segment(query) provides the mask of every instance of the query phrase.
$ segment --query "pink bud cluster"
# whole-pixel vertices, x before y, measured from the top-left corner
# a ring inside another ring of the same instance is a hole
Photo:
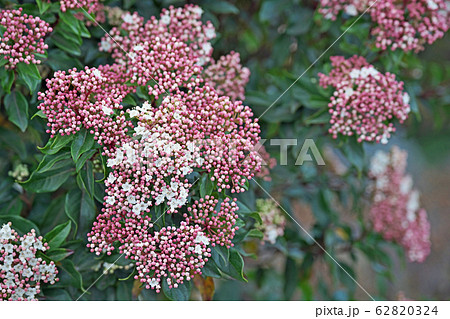
[[[249,80],[250,74],[250,70],[240,64],[240,54],[233,51],[227,55],[221,56],[218,61],[213,62],[205,69],[204,74],[205,81],[215,88],[218,93],[224,95],[228,96],[233,100],[244,100],[245,98],[244,91],[245,93],[245,86]]]
[[[11,69],[15,68],[17,64],[22,62],[28,64],[39,64],[42,62],[36,58],[35,53],[41,54],[45,54],[45,50],[49,47],[44,42],[44,36],[53,31],[49,24],[38,17],[34,17],[27,14],[22,14],[22,8],[15,10],[2,10],[0,13],[0,30],[4,29],[0,37],[0,57],[8,61],[5,67]]]
[[[373,224],[374,230],[382,234],[384,238],[398,243],[403,246],[407,254],[408,258],[411,262],[423,262],[430,252],[430,225],[428,221],[426,211],[420,207],[419,198],[419,192],[411,187],[413,183],[411,176],[405,174],[407,155],[406,151],[402,151],[397,147],[393,147],[390,153],[378,151],[372,159],[369,175],[374,179],[373,187],[373,200],[370,210],[370,218]]]
[[[258,153],[261,159],[261,167],[260,171],[256,174],[256,177],[260,178],[266,181],[271,181],[270,170],[274,168],[277,164],[277,163],[276,159],[271,157],[269,153],[266,151],[265,147],[261,145],[262,146],[258,149]]]
[[[60,5],[61,11],[66,12],[67,10],[74,9],[84,8],[89,14],[94,13],[100,12],[102,11],[104,7],[100,0],[60,0]]]
[[[189,86],[200,83],[201,79],[190,81],[194,75],[198,75],[203,70],[200,66],[209,61],[212,53],[212,47],[209,42],[215,35],[214,29],[210,22],[203,26],[200,19],[202,10],[197,6],[188,5],[183,8],[176,8],[164,9],[159,20],[153,17],[145,23],[143,18],[136,13],[132,14],[127,12],[122,15],[123,22],[120,27],[115,27],[101,40],[100,47],[101,51],[111,52],[116,63],[126,65],[131,82],[143,86],[148,85],[149,93],[157,97],[161,94],[174,91],[182,85]]]
[[[393,122],[396,118],[401,124],[407,119],[410,111],[409,100],[409,95],[403,91],[403,82],[397,81],[394,74],[388,73],[383,74],[377,70],[362,57],[356,55],[348,59],[341,56],[331,57],[332,69],[328,76],[319,72],[320,85],[325,88],[332,85],[335,89],[328,108],[331,115],[329,133],[335,138],[340,134],[348,136],[356,135],[358,142],[379,142],[386,144],[391,135],[395,130]]]
[[[406,52],[411,51],[417,52],[424,49],[424,44],[431,44],[438,39],[443,37],[445,32],[448,30],[450,23],[449,4],[444,0],[417,0],[409,1],[387,0],[372,1],[344,0],[321,0],[321,8],[318,10],[327,18],[334,20],[339,12],[343,11],[350,16],[354,16],[364,12],[370,7],[369,11],[375,26],[370,33],[376,38],[375,43],[376,47],[385,50],[389,48],[392,50],[400,49]]]
[[[212,196],[207,196],[195,201],[191,207],[188,207],[189,214],[184,214],[187,223],[189,224],[193,223],[200,226],[213,247],[217,245],[229,248],[234,245],[231,241],[234,237],[235,233],[239,228],[235,226],[238,215],[235,213],[239,208],[236,203],[236,199],[227,198],[221,202]]]
[[[123,140],[130,124],[126,120],[121,104],[122,100],[132,89],[124,84],[121,67],[117,65],[107,65],[96,68],[85,67],[83,71],[78,71],[74,68],[68,71],[56,71],[52,79],[47,79],[47,92],[38,92],[38,99],[43,101],[38,107],[46,115],[49,129],[47,131],[51,136],[76,134],[81,128],[85,128],[92,134],[99,144],[113,147]]]
[[[134,278],[146,284],[147,289],[154,289],[159,292],[162,284],[162,280],[165,280],[169,288],[176,288],[185,281],[189,281],[193,278],[195,274],[201,274],[201,270],[210,256],[209,239],[203,234],[198,225],[189,225],[182,221],[179,227],[168,226],[154,232],[153,236],[144,241],[129,245],[128,250],[134,253],[130,258],[135,260],[138,273]]]
[[[48,244],[42,242],[43,237],[37,237],[34,230],[21,237],[18,234],[15,230],[11,228],[12,224],[10,221],[8,224],[4,224],[0,231],[0,300],[37,300],[36,295],[40,293],[41,282],[52,284],[59,280],[56,276],[58,272],[53,262],[47,263],[39,257],[35,257],[38,251],[44,252],[49,248]]]
[[[262,222],[259,222],[254,226],[263,233],[263,240],[272,244],[276,243],[277,238],[283,236],[286,222],[285,218],[278,206],[273,200],[269,199],[257,199],[256,204],[256,208],[260,216]]]

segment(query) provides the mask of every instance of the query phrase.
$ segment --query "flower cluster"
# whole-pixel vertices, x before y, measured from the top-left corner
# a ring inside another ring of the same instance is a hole
[[[373,224],[374,230],[382,234],[384,238],[398,243],[403,246],[410,261],[423,262],[430,252],[430,227],[425,210],[420,208],[419,197],[419,192],[412,188],[412,180],[411,176],[405,174],[407,153],[401,150],[397,147],[393,147],[389,154],[381,151],[377,152],[372,159],[369,175],[374,179],[373,190],[373,201],[370,210],[370,218]]]
[[[284,235],[284,230],[286,221],[284,215],[280,210],[275,202],[270,199],[257,199],[256,204],[256,210],[260,215],[262,222],[256,224],[256,229],[260,230],[264,235],[263,240],[272,244],[275,244],[277,238]]]
[[[193,223],[200,226],[213,247],[217,245],[229,248],[234,245],[231,241],[234,237],[235,233],[239,228],[235,226],[238,216],[235,212],[239,209],[236,203],[236,199],[227,198],[221,202],[212,196],[207,196],[194,202],[192,206],[188,208],[189,214],[184,214],[187,223],[189,224]]]
[[[110,53],[115,63],[82,70],[58,71],[47,83],[47,92],[39,94],[40,108],[48,119],[49,132],[52,136],[74,134],[83,128],[88,130],[102,146],[110,172],[105,180],[106,194],[102,210],[88,235],[89,249],[99,255],[117,250],[136,263],[137,277],[149,288],[160,290],[164,282],[171,289],[200,272],[209,255],[209,245],[231,246],[235,231],[237,205],[234,200],[223,199],[217,213],[213,212],[219,201],[211,197],[202,199],[189,208],[190,192],[198,192],[198,188],[193,189],[195,174],[208,175],[216,191],[245,192],[246,183],[261,170],[261,159],[256,149],[259,139],[260,127],[250,108],[219,92],[204,80],[203,64],[210,62],[212,48],[209,42],[216,35],[210,22],[203,24],[200,19],[202,12],[198,6],[188,5],[182,8],[163,10],[159,20],[153,17],[146,22],[136,13],[122,12],[120,24],[101,40],[100,49]],[[249,73],[238,65],[238,55],[232,52],[231,61],[224,59],[222,65],[228,64],[242,78],[235,84],[225,84],[229,88],[234,87],[239,97]],[[148,98],[142,105],[123,111],[123,99],[130,93],[142,93],[142,89]],[[175,214],[182,211],[184,221],[168,225],[164,222],[166,214]],[[217,79],[212,68],[209,73],[212,78]],[[226,81],[232,81],[231,77],[226,76]]]
[[[15,165],[13,170],[8,172],[8,175],[15,179],[16,180],[22,182],[26,180],[29,176],[30,175],[27,164],[19,163],[16,165]]]
[[[139,215],[143,212],[148,212],[151,205],[159,205],[166,201],[170,208],[170,212],[175,212],[177,208],[182,207],[186,202],[190,185],[185,177],[203,160],[199,157],[198,149],[193,141],[198,137],[189,129],[195,127],[195,123],[189,116],[186,107],[175,98],[166,97],[158,108],[154,108],[147,102],[141,107],[137,107],[129,111],[130,116],[139,120],[138,124],[135,128],[134,139],[124,143],[112,153],[107,151],[108,159],[107,166],[113,169],[106,181],[108,195],[105,200],[105,207],[118,212]]]
[[[99,144],[113,146],[123,140],[129,124],[125,119],[121,104],[122,100],[132,89],[123,84],[122,69],[119,65],[108,65],[95,68],[85,67],[83,71],[78,71],[74,68],[68,71],[56,71],[52,79],[47,79],[47,92],[38,92],[38,99],[44,101],[37,106],[47,117],[49,129],[47,131],[52,137],[56,135],[67,135],[74,134],[84,128],[90,131]]]
[[[44,42],[44,36],[53,31],[49,24],[38,17],[34,17],[26,14],[22,14],[22,8],[15,10],[1,10],[0,15],[0,57],[8,61],[5,67],[11,69],[15,68],[17,64],[22,62],[28,64],[39,64],[42,62],[36,58],[35,54],[45,54],[45,50],[49,47]]]
[[[266,181],[271,181],[270,170],[274,168],[277,164],[277,162],[275,158],[271,157],[269,153],[268,153],[263,145],[260,145],[262,146],[258,149],[258,153],[261,159],[261,167],[260,171],[256,174],[256,177],[260,178]]]
[[[363,58],[356,55],[348,59],[341,56],[331,57],[332,69],[329,75],[319,74],[321,86],[326,87],[331,86],[336,88],[329,104],[329,111],[331,115],[329,133],[335,138],[340,134],[350,136],[356,135],[358,142],[379,142],[386,144],[391,135],[395,130],[393,120],[397,119],[401,124],[407,119],[410,111],[409,100],[409,95],[403,91],[403,82],[396,81],[395,75],[388,72],[384,74],[378,71]]]
[[[154,289],[159,292],[162,285],[162,280],[165,280],[169,288],[176,288],[186,280],[191,280],[195,274],[201,274],[201,270],[210,256],[209,240],[203,233],[198,225],[188,225],[183,221],[179,227],[164,227],[157,231],[152,236],[145,238],[140,242],[128,244],[128,251],[136,252],[129,257],[135,260],[138,273],[134,278],[146,284],[147,289]]]
[[[53,262],[47,263],[41,258],[35,256],[39,250],[43,252],[50,248],[47,244],[42,242],[42,237],[37,237],[34,230],[21,237],[18,234],[15,230],[11,228],[12,224],[4,224],[0,231],[0,300],[37,300],[37,296],[40,292],[41,282],[53,284],[59,279],[56,276],[58,272]]]
[[[224,95],[229,96],[233,101],[238,99],[243,100],[245,99],[244,91],[245,93],[245,86],[249,80],[250,72],[248,68],[244,67],[240,64],[240,54],[232,51],[227,55],[221,56],[218,61],[211,63],[205,70],[204,75],[205,81],[215,88],[218,93]]]
[[[214,29],[210,22],[203,26],[200,19],[202,11],[198,6],[188,5],[183,8],[174,8],[164,9],[159,20],[153,17],[145,23],[143,18],[136,13],[132,14],[127,12],[122,15],[123,22],[120,27],[115,27],[101,40],[100,47],[101,51],[111,52],[117,64],[126,65],[131,83],[143,86],[148,86],[149,93],[157,98],[160,94],[174,91],[179,87],[183,85],[188,88],[200,82],[200,78],[191,82],[193,75],[198,75],[202,69],[200,66],[209,61],[212,53],[212,47],[209,41],[215,37]]]
[[[351,16],[355,16],[368,10],[375,25],[371,32],[376,38],[376,47],[385,50],[389,48],[392,50],[400,49],[404,51],[419,51],[424,49],[424,44],[431,44],[438,39],[441,38],[448,29],[450,24],[450,16],[446,0],[422,0],[404,1],[386,0],[372,1],[366,0],[362,1],[356,0],[321,0],[321,7],[319,10],[326,18],[335,20],[338,13],[342,11]]]

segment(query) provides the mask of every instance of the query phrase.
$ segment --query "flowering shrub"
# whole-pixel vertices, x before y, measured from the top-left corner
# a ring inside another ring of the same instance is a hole
[[[357,16],[368,11],[374,25],[371,33],[375,38],[375,46],[383,51],[389,48],[392,50],[400,49],[406,52],[411,51],[417,52],[424,49],[424,44],[431,44],[443,36],[449,27],[450,19],[447,2],[443,0],[422,0],[406,1],[382,0],[378,1],[332,0],[320,0],[321,7],[319,10],[326,18],[334,20],[341,11],[350,16]]]
[[[49,24],[37,17],[22,13],[22,8],[15,10],[2,10],[0,13],[0,30],[1,34],[0,47],[0,65],[5,65],[6,68],[15,68],[18,63],[22,62],[28,64],[40,64],[41,60],[37,59],[35,54],[39,54],[43,55],[48,47],[44,42],[44,36],[53,31]]]
[[[362,57],[354,56],[347,60],[341,56],[331,57],[333,68],[328,76],[319,72],[320,83],[323,87],[332,86],[336,89],[329,105],[331,117],[329,133],[336,139],[338,134],[351,136],[356,135],[358,142],[367,141],[374,141],[386,144],[391,135],[395,130],[392,120],[397,119],[401,124],[407,119],[410,110],[408,93],[403,92],[403,83],[395,81],[395,75],[390,73],[382,74],[371,65]]]
[[[409,261],[429,266],[439,246],[429,240],[438,216],[434,208],[419,204],[419,188],[423,199],[430,196],[422,183],[413,188],[414,165],[406,172],[406,153],[392,144],[405,144],[404,136],[411,137],[409,143],[433,145],[413,137],[442,136],[450,118],[445,102],[449,100],[445,67],[417,59],[414,54],[442,38],[449,27],[445,1],[330,1],[291,3],[283,1],[204,1],[169,6],[163,1],[37,1],[30,3],[0,0],[0,116],[0,300],[85,300],[294,299],[356,299],[359,277],[368,276],[357,267],[357,259],[366,259],[380,284],[394,277],[389,249],[402,246]],[[379,290],[372,286],[363,291],[372,299],[397,298],[381,285]],[[357,16],[367,10],[367,15],[358,20]],[[371,160],[367,154],[378,151]]]
[[[411,176],[405,174],[407,153],[394,146],[389,153],[378,151],[372,159],[369,173],[374,180],[373,191],[373,201],[370,211],[370,217],[374,225],[374,230],[381,233],[385,239],[395,241],[402,245],[406,251],[409,261],[423,262],[430,252],[430,226],[427,217],[426,211],[420,207],[419,198],[419,192],[412,188],[412,180]]]
[[[36,295],[40,293],[41,282],[46,283],[53,284],[59,279],[55,276],[59,273],[53,261],[48,263],[36,254],[40,251],[44,252],[50,248],[47,243],[42,242],[43,237],[37,237],[34,230],[20,237],[17,232],[11,228],[12,222],[4,224],[0,230],[0,279],[1,281],[0,300],[37,300]]]

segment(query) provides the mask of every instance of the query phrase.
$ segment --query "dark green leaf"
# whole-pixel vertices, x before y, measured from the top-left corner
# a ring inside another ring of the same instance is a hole
[[[17,66],[17,70],[20,78],[24,81],[27,86],[32,93],[34,92],[37,86],[40,82],[41,81],[41,77],[38,69],[36,65],[35,64],[31,64],[19,63]]]
[[[54,228],[54,229],[45,235],[45,237],[50,247],[50,249],[54,249],[59,248],[64,241],[67,237],[70,231],[71,227],[71,221],[67,221],[67,222]]]
[[[23,183],[22,184],[25,189],[37,193],[52,192],[58,189],[69,177],[74,172],[74,168],[70,166],[68,166],[53,170],[47,171],[43,173],[33,172],[30,179]]]
[[[87,130],[82,130],[76,134],[71,146],[71,154],[74,161],[76,163],[81,155],[92,148],[94,144],[94,137],[91,133],[90,135]]]
[[[179,285],[178,288],[169,288],[166,280],[164,278],[162,281],[162,289],[167,298],[171,300],[180,301],[185,301],[189,300],[191,292],[191,282],[189,281],[184,281],[184,283]]]
[[[28,125],[28,103],[26,99],[23,94],[17,91],[13,91],[5,97],[5,105],[9,120],[21,129],[22,132],[24,132]]]

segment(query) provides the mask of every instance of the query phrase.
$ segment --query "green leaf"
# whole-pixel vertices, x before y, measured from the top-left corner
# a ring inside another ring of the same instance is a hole
[[[244,263],[242,256],[234,249],[232,249],[234,248],[230,249],[230,255],[229,259],[230,265],[228,274],[235,278],[245,282],[247,282],[247,279],[245,279],[243,271]]]
[[[94,149],[88,151],[82,155],[80,157],[77,161],[76,164],[76,172],[79,173],[79,172],[86,162],[88,160],[98,151]]]
[[[252,229],[247,233],[247,237],[252,237],[262,239],[264,236],[264,232],[263,234],[260,230],[256,229]]]
[[[0,215],[0,227],[9,222],[12,222],[12,227],[22,235],[27,233],[31,231],[33,229],[35,230],[37,235],[39,235],[39,229],[36,224],[29,220],[19,216],[7,215]]]
[[[55,248],[57,249],[52,249],[45,253],[45,254],[48,258],[56,263],[64,259],[73,254],[73,252],[74,251],[63,248]]]
[[[79,45],[72,41],[70,41],[63,37],[61,34],[57,33],[53,33],[51,37],[52,40],[55,45],[62,50],[66,52],[75,56],[81,56],[81,51]]]
[[[33,192],[39,193],[52,192],[58,189],[69,177],[74,172],[74,168],[70,166],[66,166],[55,170],[50,170],[43,173],[33,172],[29,180],[21,184],[27,190]]]
[[[1,86],[6,93],[10,93],[11,92],[11,88],[14,81],[15,76],[14,75],[14,71],[12,70],[8,70],[4,68],[0,68],[0,82]],[[8,61],[6,60],[0,60],[1,61]]]
[[[89,194],[92,198],[94,194],[94,183],[95,181],[93,171],[93,166],[92,162],[87,162],[85,168],[78,173],[77,178],[77,182],[80,188],[81,189],[87,191],[88,195]]]
[[[203,174],[199,182],[200,184],[200,197],[204,198],[207,195],[211,195],[212,192],[214,188],[214,186],[208,174]]]
[[[51,3],[44,0],[36,0],[39,10],[39,12],[41,15],[46,12],[51,5]]]
[[[40,82],[41,81],[41,77],[38,69],[36,65],[35,64],[31,64],[19,63],[17,66],[17,70],[20,77],[25,83],[31,92],[33,93]]]
[[[39,164],[36,170],[40,173],[43,173],[51,169],[56,169],[67,165],[71,162],[66,160],[70,159],[70,154],[67,152],[64,153],[56,154],[45,155]],[[54,166],[58,163],[58,165]]]
[[[43,111],[42,110],[38,110],[31,118],[31,120],[35,118],[35,117],[39,117],[44,119],[48,119],[47,118]]]
[[[74,224],[75,226],[75,234],[80,233],[78,234],[84,236],[91,226],[96,216],[96,207],[94,202],[92,198],[85,192],[83,192],[78,189],[73,189],[66,194],[65,203],[65,213]]]
[[[76,287],[80,289],[84,292],[86,291],[83,287],[83,282],[81,274],[76,270],[75,266],[72,261],[68,259],[65,259],[61,261],[61,265],[60,267],[68,274],[69,274],[72,280],[72,284]]]
[[[77,19],[72,12],[68,11],[64,12],[60,11],[59,16],[63,24],[62,24],[65,30],[69,30],[76,34],[80,35],[80,30],[79,26],[80,20]]]
[[[24,132],[28,125],[28,103],[26,99],[23,94],[17,91],[13,91],[5,97],[5,105],[8,116],[8,119],[18,127]]]
[[[50,247],[50,249],[54,249],[59,248],[64,241],[67,237],[70,232],[71,228],[71,221],[68,221],[65,223],[57,226],[51,231],[45,235],[45,237]]]
[[[74,161],[76,163],[81,155],[92,148],[94,145],[94,137],[91,133],[90,135],[87,130],[82,130],[76,134],[71,146],[71,154]]]
[[[239,13],[239,9],[237,7],[230,3],[225,1],[221,1],[215,0],[216,1],[211,1],[205,2],[203,6],[213,12],[217,14],[237,14]]]
[[[164,279],[162,279],[162,289],[167,298],[171,300],[178,301],[185,301],[189,300],[192,286],[190,281],[184,281],[184,283],[179,285],[178,288],[169,288],[167,282],[164,277]]]
[[[66,135],[62,136],[60,135],[56,135],[55,137],[50,139],[44,147],[38,147],[38,148],[42,153],[47,154],[49,155],[58,153],[60,150],[70,142],[71,142],[74,137],[74,135]]]

